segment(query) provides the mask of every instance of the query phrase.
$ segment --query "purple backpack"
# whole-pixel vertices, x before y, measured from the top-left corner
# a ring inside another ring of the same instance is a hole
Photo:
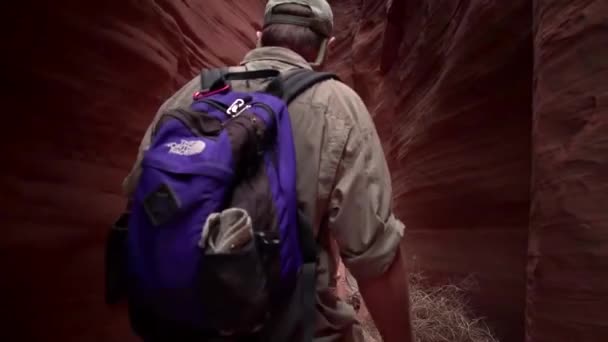
[[[305,341],[312,341],[316,263],[316,245],[309,222],[298,212],[296,194],[296,158],[287,104],[314,84],[336,77],[332,74],[300,69],[281,75],[275,69],[229,73],[224,69],[205,70],[201,76],[203,90],[197,93],[190,107],[171,109],[162,116],[154,130],[150,147],[143,157],[141,176],[131,203],[126,242],[126,282],[130,316],[134,331],[146,340],[189,341],[204,341],[224,338],[269,341],[296,341],[295,335]],[[236,252],[212,254],[201,246],[201,238],[207,218],[230,208],[240,208],[249,215],[254,238]],[[244,93],[231,90],[230,80],[269,79],[269,85],[262,91]]]

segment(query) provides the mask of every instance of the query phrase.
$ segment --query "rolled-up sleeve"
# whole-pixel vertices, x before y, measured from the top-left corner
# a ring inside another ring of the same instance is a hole
[[[357,110],[356,123],[350,131],[340,164],[336,174],[336,181],[330,196],[328,221],[330,229],[340,248],[340,254],[346,266],[357,279],[382,275],[393,261],[404,233],[404,224],[393,214],[391,177],[380,141],[370,116],[363,104],[357,101],[351,110]]]

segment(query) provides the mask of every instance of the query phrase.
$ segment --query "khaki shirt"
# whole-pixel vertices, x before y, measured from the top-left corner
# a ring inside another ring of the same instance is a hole
[[[355,317],[354,309],[336,296],[336,282],[333,276],[337,272],[336,257],[338,253],[351,273],[359,279],[381,275],[393,260],[404,231],[404,225],[393,215],[391,179],[379,138],[370,114],[359,96],[345,84],[335,80],[330,80],[312,87],[290,104],[289,110],[295,144],[298,171],[297,186],[298,205],[309,217],[313,218],[315,234],[322,248],[318,267],[317,300],[316,342],[357,342],[364,341],[361,328]],[[277,69],[283,71],[295,68],[311,68],[301,56],[290,50],[278,47],[263,47],[250,51],[241,64],[231,70]],[[132,193],[140,172],[140,162],[143,154],[149,146],[151,129],[164,111],[173,107],[190,105],[193,94],[200,89],[200,77],[195,77],[162,105],[142,140],[136,162],[123,184],[127,196]],[[236,90],[258,90],[263,86],[262,81],[239,81],[232,84]]]

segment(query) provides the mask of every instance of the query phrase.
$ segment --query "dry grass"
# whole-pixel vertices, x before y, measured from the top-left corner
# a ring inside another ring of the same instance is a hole
[[[452,284],[441,286],[429,286],[421,274],[413,274],[410,281],[410,291],[413,326],[417,342],[498,342],[488,327],[481,318],[475,318],[468,307],[467,292],[471,290],[475,284],[472,278],[465,279],[457,284]],[[359,314],[370,341],[382,341],[364,306],[362,304]],[[346,282],[349,295],[348,301],[356,303],[360,301],[356,285],[352,277],[347,276]]]
[[[423,275],[417,274],[411,277],[410,290],[414,331],[418,342],[498,342],[482,319],[483,318],[475,318],[472,314],[466,299],[467,293],[474,285],[471,277],[457,284],[452,284],[441,286],[425,286]]]

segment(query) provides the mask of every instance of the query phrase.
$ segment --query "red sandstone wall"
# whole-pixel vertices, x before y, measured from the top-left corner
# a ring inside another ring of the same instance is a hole
[[[341,25],[348,26],[339,36],[353,47],[333,64],[340,67],[345,59],[350,65],[348,71],[357,89],[373,109],[393,173],[397,212],[409,227],[406,243],[413,268],[422,270],[437,279],[458,278],[474,273],[480,285],[471,298],[478,312],[488,317],[504,341],[520,342],[523,338],[525,291],[525,272],[529,203],[532,55],[532,3],[525,0],[499,1],[394,1],[388,13],[384,1],[364,1],[358,10],[349,9],[350,1],[333,1],[339,11],[355,12],[341,19]]]
[[[11,10],[8,23],[18,35],[5,51],[20,51],[8,55],[15,59],[9,81],[15,108],[5,112],[15,124],[3,125],[1,138],[2,173],[0,177],[2,236],[0,240],[0,292],[2,300],[0,307],[0,341],[71,342],[105,341],[109,342],[133,340],[123,310],[119,308],[109,309],[103,303],[103,243],[107,228],[125,204],[120,194],[120,184],[134,157],[138,142],[157,107],[174,89],[188,80],[202,67],[230,63],[239,59],[253,46],[255,35],[253,14],[262,13],[263,1],[239,0],[158,1],[104,0],[95,2],[70,0],[66,1],[19,3],[19,8]]]
[[[534,90],[532,197],[528,272],[526,342],[584,341],[603,342],[608,340],[608,25],[608,2],[601,0],[589,1],[534,1],[535,57]]]
[[[360,92],[374,114],[393,171],[397,213],[408,224],[407,247],[413,269],[421,269],[439,280],[475,274],[480,283],[472,298],[478,313],[487,316],[505,342],[521,342],[524,337],[524,310],[527,302],[528,342],[601,341],[606,335],[607,280],[606,193],[606,140],[599,130],[606,128],[607,31],[599,24],[608,20],[605,1],[465,1],[443,0],[408,1],[360,0],[332,0],[336,13],[338,40],[329,65]],[[0,178],[3,233],[0,243],[0,267],[5,273],[0,284],[2,296],[0,341],[127,341],[130,334],[122,308],[108,308],[103,305],[102,245],[107,226],[124,205],[118,185],[130,165],[140,136],[156,108],[164,98],[203,67],[227,64],[238,61],[253,44],[254,29],[265,0],[107,0],[91,4],[81,1],[42,2],[29,0],[5,12],[9,35],[4,53],[9,103],[6,114],[14,123],[5,125],[0,140],[3,170]],[[526,301],[526,251],[529,259]],[[528,227],[532,228],[528,249]]]

